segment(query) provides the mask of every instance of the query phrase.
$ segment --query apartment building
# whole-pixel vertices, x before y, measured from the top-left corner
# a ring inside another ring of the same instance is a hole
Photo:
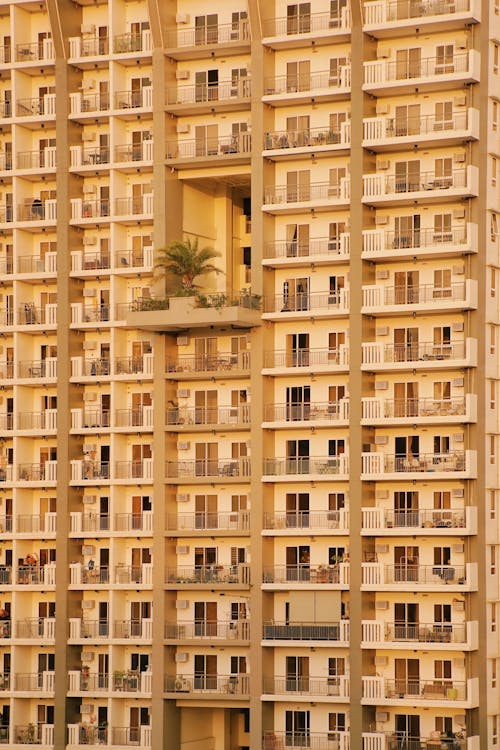
[[[498,0],[221,0],[216,8],[202,0],[0,0],[0,744],[14,748],[36,744],[47,750],[76,750],[84,745],[184,750],[494,750],[500,743],[499,647],[500,255],[498,236],[500,201],[499,85],[500,7]],[[221,274],[206,277],[202,297],[170,297],[154,272],[155,249],[185,237],[215,248]]]

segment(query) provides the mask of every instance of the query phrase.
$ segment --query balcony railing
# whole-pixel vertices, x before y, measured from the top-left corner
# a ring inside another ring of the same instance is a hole
[[[214,621],[196,620],[194,621],[167,622],[165,625],[165,639],[181,640],[186,639],[192,640],[205,639],[212,639],[249,640],[250,636],[250,622],[247,620]]]
[[[115,201],[115,212],[116,216],[124,216],[153,213],[153,194],[151,193],[136,197],[127,197],[117,198]]]
[[[20,43],[15,45],[15,58],[16,62],[31,62],[42,61],[46,63],[54,61],[55,55],[53,42],[51,38],[46,38],[39,42],[27,43]]]
[[[276,185],[265,187],[264,203],[268,205],[298,203],[316,201],[336,200],[345,202],[349,200],[350,196],[350,177],[342,177],[337,184],[325,183],[313,183],[308,185],[302,186],[291,187],[287,185]]]
[[[116,584],[135,584],[150,585],[152,582],[152,564],[148,563],[144,563],[139,565],[127,565],[119,564],[115,566],[114,573],[114,579]]]
[[[143,639],[150,640],[152,637],[152,620],[148,618],[142,618],[144,619],[120,620],[115,620],[113,623],[113,637],[119,639]]]
[[[47,409],[41,412],[18,412],[16,416],[17,420],[17,429],[22,430],[53,430],[57,429],[57,409]],[[13,415],[5,415],[9,417]]]
[[[107,164],[110,162],[110,151],[109,147],[104,147],[96,146],[84,148],[80,145],[70,147],[71,164],[71,168],[76,168],[82,166],[93,166]]]
[[[57,303],[49,303],[42,307],[36,307],[34,303],[25,302],[19,306],[17,312],[17,320],[19,325],[55,325],[57,322]]]
[[[116,109],[145,108],[152,108],[152,86],[144,86],[139,90],[128,90],[115,92],[114,104]]]
[[[250,351],[243,351],[238,354],[234,354],[230,352],[218,352],[211,355],[204,355],[200,356],[192,355],[181,355],[176,358],[167,359],[166,368],[167,372],[172,373],[201,373],[208,372],[212,373],[217,371],[250,370]]]
[[[70,94],[70,116],[77,116],[81,114],[86,114],[98,112],[105,112],[109,110],[110,106],[110,99],[108,93],[101,94],[97,93],[93,94],[77,92]]]
[[[55,222],[57,218],[57,200],[53,199],[48,199],[42,202],[42,200],[36,198],[32,201],[28,200],[27,203],[17,205],[17,221],[28,221],[30,222],[45,221]]]
[[[339,731],[328,732],[327,734],[310,732],[304,733],[302,732],[266,731],[263,737],[262,750],[278,750],[282,748],[287,748],[287,750],[302,750],[306,748],[311,750],[349,750],[350,746],[350,737],[349,732]],[[387,750],[377,747],[369,750]],[[409,746],[407,750],[415,750]],[[399,748],[394,748],[394,750],[399,750]]]
[[[414,138],[418,136],[432,136],[438,139],[441,134],[448,137],[455,133],[457,138],[462,138],[465,131],[472,128],[474,120],[477,124],[477,110],[471,109],[456,112],[445,118],[438,118],[434,115],[427,115],[420,117],[408,117],[404,119],[383,116],[367,118],[363,120],[363,139],[369,144],[375,144],[380,141],[409,137]]]
[[[348,64],[344,66],[339,66],[339,70],[336,75],[332,75],[330,71],[321,71],[297,76],[293,75],[282,75],[274,77],[265,78],[264,93],[267,96],[289,94],[304,93],[322,89],[341,92],[349,92],[351,84],[351,68]]]
[[[465,732],[456,732],[453,738],[447,737],[441,743],[441,732],[436,732],[440,737],[430,735],[427,737],[409,736],[405,733],[389,732],[363,732],[362,737],[363,741],[362,750],[400,750],[402,741],[407,750],[437,750],[446,747],[446,750],[480,750],[479,736],[475,735],[465,738]]]
[[[263,639],[274,641],[310,641],[349,642],[349,620],[343,620],[338,622],[320,623],[314,622],[294,623],[264,622],[263,627]]]
[[[283,149],[312,147],[316,148],[337,145],[349,146],[351,132],[350,121],[343,122],[340,128],[336,130],[326,127],[320,128],[320,127],[301,130],[269,131],[265,134],[263,146],[264,150],[279,150]]]
[[[250,99],[251,93],[251,82],[249,78],[244,78],[238,82],[226,81],[221,81],[215,85],[208,84],[180,85],[174,88],[167,88],[167,105],[186,104],[195,104],[212,103],[235,100],[236,99]]]
[[[21,170],[40,169],[56,169],[56,147],[47,147],[40,150],[19,152],[16,157],[17,161],[17,168]]]
[[[110,420],[110,412],[108,411],[97,409],[71,409],[71,429],[109,428],[111,423]]]
[[[329,13],[325,13],[321,12],[317,13],[302,14],[298,16],[279,17],[263,21],[263,36],[266,37],[300,35],[320,32],[335,33],[335,31],[349,31],[351,23],[349,8],[343,7]]]
[[[250,406],[246,404],[238,406],[212,407],[191,407],[171,408],[166,410],[166,425],[211,425],[250,424]]]
[[[71,323],[74,324],[102,322],[109,322],[111,314],[110,306],[106,304],[85,305],[81,303],[71,303]]]
[[[472,531],[472,527],[476,527],[477,512],[475,507],[464,507],[466,508],[441,510],[427,509],[405,509],[399,510],[376,508],[362,508],[363,523],[362,524],[363,530],[402,529],[467,529]]]
[[[50,253],[47,253],[43,256],[22,256],[18,257],[17,269],[19,274],[56,274],[57,270],[57,255],[54,251]]]
[[[127,532],[132,531],[152,531],[152,511],[145,511],[141,513],[121,513],[115,514],[114,521],[114,530]]]
[[[215,565],[203,565],[191,567],[168,568],[166,574],[166,583],[189,584],[197,584],[201,583],[212,584],[243,584],[248,585],[250,581],[250,570],[248,564],[230,565],[213,564]]]
[[[96,692],[107,692],[110,688],[110,675],[106,673],[90,673],[84,670],[80,671],[73,670],[68,673],[68,692],[81,692],[85,691]]]
[[[264,519],[263,528],[266,530],[292,529],[303,530],[340,529],[347,532],[349,528],[349,512],[346,508],[337,510],[319,511],[285,511],[272,513],[268,512],[264,514]]]
[[[436,230],[430,227],[398,232],[377,229],[371,230],[363,230],[363,252],[368,257],[373,253],[379,253],[383,251],[394,251],[394,257],[398,257],[398,251],[413,250],[424,250],[428,248],[438,252],[450,246],[457,246],[460,250],[460,246],[471,244],[473,231],[473,224],[452,226],[447,230]]]
[[[55,117],[56,111],[56,94],[46,94],[41,97],[25,98],[16,100],[16,115],[19,117],[24,117],[47,116]]]
[[[471,72],[474,49],[464,53],[456,53],[451,57],[430,57],[415,61],[411,60],[399,61],[384,59],[364,62],[364,88],[370,88],[370,86],[403,81],[413,81],[417,79],[445,79],[451,75],[466,75]]]
[[[468,684],[464,682],[458,682],[454,680],[438,680],[402,679],[390,680],[378,677],[362,677],[363,698],[411,699],[422,698],[439,701],[467,701]]]
[[[264,352],[264,365],[266,368],[287,367],[294,367],[292,368],[323,366],[328,367],[337,365],[341,365],[347,367],[349,362],[349,348],[342,344],[338,349],[308,349],[286,350],[274,350]]]
[[[195,159],[205,157],[227,156],[233,154],[251,154],[251,133],[243,133],[238,136],[231,135],[218,137],[192,140],[172,141],[167,142],[167,159],[185,159],[183,158]]]
[[[468,338],[466,341],[457,341],[444,343],[424,342],[401,344],[385,344],[377,342],[363,344],[363,364],[404,363],[421,361],[426,362],[449,360],[462,360],[468,356],[471,348],[470,342],[476,341]]]
[[[108,620],[93,620],[74,618],[70,618],[69,623],[69,638],[72,639],[88,639],[86,638],[97,639],[104,638],[109,639],[110,630]]]
[[[250,527],[250,522],[249,511],[243,511],[236,512],[205,512],[189,513],[167,514],[167,530],[186,531],[222,530],[233,531],[248,531]]]
[[[331,476],[348,474],[348,458],[345,454],[340,456],[313,457],[303,456],[292,458],[274,458],[264,459],[264,475],[273,476],[315,474]]]
[[[401,563],[400,564],[362,563],[362,583],[368,585],[380,584],[384,585],[393,584],[422,584],[437,586],[454,584],[463,585],[470,583],[474,576],[474,572],[470,565],[426,565]],[[403,585],[402,588],[407,588]]]
[[[401,623],[369,621],[364,621],[362,625],[363,629],[363,641],[370,643],[396,643],[400,642],[446,644],[459,644],[463,645],[467,643],[467,623],[449,623],[445,622],[429,623]]]
[[[314,677],[282,677],[264,678],[263,683],[263,693],[268,694],[286,695],[291,694],[319,696],[337,696],[345,698],[349,698],[349,679],[344,676]]]
[[[74,585],[85,584],[101,585],[110,583],[110,570],[109,566],[98,566],[80,563],[70,563],[70,583]]]
[[[165,692],[176,693],[192,693],[201,692],[208,693],[245,695],[249,695],[249,675],[245,674],[220,676],[198,675],[188,677],[170,676],[166,676],[165,681]]]
[[[251,473],[251,465],[249,456],[237,459],[215,459],[197,460],[195,459],[179,461],[166,461],[166,478],[223,477],[249,477]]]
[[[152,458],[144,458],[146,459],[135,461],[119,461],[115,462],[115,479],[152,479],[153,471],[152,462]]]
[[[151,161],[153,158],[153,140],[151,139],[138,144],[131,144],[117,145],[115,148],[115,162],[119,163],[139,161]]]
[[[69,55],[71,59],[82,57],[93,57],[107,55],[109,54],[109,39],[105,36],[86,36],[82,37],[73,37],[69,38],[69,46],[70,50]]]
[[[114,360],[115,374],[118,375],[135,374],[152,375],[152,354],[146,354],[142,356],[134,356],[118,357]]]
[[[210,24],[206,26],[194,27],[167,32],[167,47],[172,48],[176,48],[228,44],[244,41],[249,41],[250,37],[250,31],[248,22],[245,18],[230,24]]]
[[[264,244],[264,259],[313,258],[320,256],[324,256],[333,259],[337,257],[344,259],[348,259],[350,251],[350,235],[347,233],[341,233],[338,238],[333,239],[329,238],[323,238],[311,239],[307,241],[289,241],[283,240],[268,242]]]
[[[471,10],[472,0],[435,0],[428,0],[424,3],[416,3],[412,0],[372,0],[364,4],[364,26],[377,26],[399,21],[409,21],[413,24],[419,19],[426,20],[430,16],[451,15],[466,13]]]
[[[26,463],[18,464],[17,469],[17,479],[20,481],[49,481],[53,482],[57,480],[57,460],[51,460],[40,463]]]
[[[151,31],[146,29],[138,33],[129,32],[115,36],[113,40],[113,50],[115,54],[123,54],[137,52],[150,51],[152,48],[152,40]]]
[[[55,672],[51,671],[42,671],[44,672],[32,673],[22,673],[16,672],[14,676],[14,691],[35,691],[54,692]]]
[[[71,219],[76,220],[98,218],[105,218],[110,216],[111,207],[109,200],[84,199],[80,198],[70,198],[71,208]]]
[[[462,451],[452,451],[448,453],[434,453],[410,455],[398,455],[378,453],[362,453],[362,472],[367,474],[399,472],[403,473],[422,472],[463,472],[467,469],[466,452]]]
[[[11,741],[17,744],[41,744],[50,746],[54,744],[54,724],[43,724],[32,722],[27,725],[15,725],[13,736]],[[8,732],[8,726],[6,738],[0,741],[7,742]]]
[[[349,582],[349,562],[339,562],[332,565],[321,564],[317,565],[306,564],[288,565],[284,566],[264,567],[263,574],[263,582],[275,584],[339,584],[342,586],[348,586]]]
[[[28,617],[15,623],[15,637],[21,639],[55,639],[55,618]],[[0,623],[0,627],[4,624]]]
[[[268,422],[277,421],[325,421],[332,422],[346,420],[349,418],[349,399],[343,399],[335,402],[303,402],[279,404],[267,404],[264,408],[264,421]]]
[[[400,418],[465,416],[467,412],[468,398],[442,399],[425,398],[421,399],[391,399],[363,398],[362,403],[362,419],[389,419]]]
[[[412,286],[392,286],[372,285],[363,287],[363,307],[380,308],[387,306],[406,305],[431,304],[436,307],[445,307],[451,303],[458,303],[474,305],[472,297],[476,297],[475,302],[477,306],[477,295],[472,294],[476,287],[469,279],[467,282],[459,282],[451,283],[447,286],[437,286],[433,284],[424,284]]]
[[[115,411],[115,427],[148,427],[152,428],[153,424],[153,406],[145,406],[134,409],[119,409]]]
[[[263,298],[263,313],[280,313],[318,311],[325,310],[332,312],[336,312],[349,313],[349,289],[341,289],[335,292],[304,292],[280,294]]]
[[[372,198],[392,195],[397,196],[403,196],[410,193],[424,192],[425,193],[440,192],[448,190],[462,191],[471,189],[471,168],[454,169],[449,175],[438,175],[434,172],[421,172],[413,176],[406,176],[388,175],[380,172],[363,176],[363,199],[368,201]]]
[[[89,459],[82,460],[71,460],[71,477],[72,481],[103,480],[110,480],[110,466],[109,462],[102,462]]]

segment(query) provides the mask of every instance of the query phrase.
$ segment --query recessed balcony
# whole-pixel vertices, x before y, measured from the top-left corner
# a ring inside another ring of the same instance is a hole
[[[247,18],[242,18],[230,24],[209,24],[197,27],[183,27],[179,26],[176,30],[167,32],[166,48],[166,54],[173,59],[180,60],[187,59],[191,60],[209,57],[215,44],[220,54],[242,54],[250,51],[250,28]]]
[[[362,562],[362,591],[413,591],[460,592],[477,590],[477,578],[478,572],[476,563],[468,563],[464,565],[426,565],[402,563],[398,564],[371,563]]]
[[[51,617],[42,618],[36,617],[28,617],[14,623],[14,636],[16,639],[37,640],[35,641],[44,640],[53,641],[55,638],[55,618]],[[2,627],[6,623],[1,623]]]
[[[74,277],[95,278],[109,276],[109,272],[111,267],[111,260],[109,254],[104,254],[97,250],[95,251],[75,251],[71,252],[71,270],[70,275]]]
[[[308,349],[286,350],[273,350],[264,352],[264,365],[263,374],[283,375],[294,374],[298,372],[341,372],[348,371],[349,363],[349,348],[344,344],[335,349]]]
[[[48,303],[41,307],[37,307],[33,302],[25,302],[18,307],[17,314],[17,324],[22,327],[27,326],[33,327],[44,326],[44,331],[49,327],[56,327],[57,323],[57,303]]]
[[[130,379],[126,376],[132,375],[134,376],[139,375],[145,377],[152,376],[153,360],[153,353],[148,353],[138,356],[116,357],[114,360],[114,372],[117,377],[121,376],[121,379]]]
[[[109,305],[96,304],[90,305],[79,302],[77,303],[71,303],[71,327],[97,328],[96,323],[100,324],[105,323],[109,324],[111,318]]]
[[[439,175],[434,172],[418,172],[414,175],[406,174],[399,176],[395,174],[389,175],[379,171],[372,174],[363,175],[363,203],[374,206],[409,205],[419,201],[426,203],[440,203],[460,200],[464,198],[474,197],[478,195],[478,170],[476,166],[468,165],[467,167],[453,170],[448,175]]]
[[[138,727],[122,727],[118,726],[106,727],[97,726],[88,722],[76,724],[68,724],[68,746],[86,746],[91,745],[132,746],[151,747],[151,727],[148,725],[142,725]]]
[[[145,480],[152,481],[153,475],[153,458],[143,458],[145,459],[134,461],[115,461],[115,467],[114,478],[117,482],[121,480],[127,482],[131,480]]]
[[[105,639],[107,641],[111,639],[130,641],[151,641],[152,637],[152,619],[114,620],[111,628],[107,620],[94,620],[75,618],[69,618],[69,640],[88,642],[88,639],[97,640]]]
[[[473,367],[477,365],[477,338],[466,338],[465,341],[457,341],[441,344],[436,344],[432,342],[422,342],[407,344],[398,344],[378,342],[366,342],[362,344],[362,368],[372,371],[425,369],[432,370]]]
[[[445,649],[454,650],[474,650],[478,648],[479,631],[478,633],[478,621],[456,622],[419,623],[405,624],[373,620],[364,620],[362,624],[362,647],[369,649],[393,649],[406,650],[410,648],[415,648],[433,651]]]
[[[334,589],[347,589],[349,585],[349,562],[340,562],[333,565],[324,564],[311,564],[281,565],[272,567],[264,566],[262,590],[288,590],[315,587],[316,585],[323,586],[330,586]]]
[[[351,89],[351,66],[347,65],[340,65],[336,74],[332,74],[330,70],[326,70],[298,75],[281,75],[266,78],[264,82],[264,92],[263,101],[275,107],[296,104],[310,103],[313,96],[315,102],[348,99]]]
[[[84,536],[90,533],[98,536],[109,536],[111,532],[120,533],[126,535],[137,535],[142,532],[150,534],[152,531],[152,511],[144,511],[138,514],[128,513],[120,513],[113,516],[96,512],[83,513],[79,511],[70,513],[71,524],[70,531],[70,535],[80,536]]]
[[[36,123],[40,123],[40,118],[44,121],[55,120],[56,110],[56,94],[51,93],[40,97],[34,97],[17,99],[15,111],[16,117],[23,118],[23,121],[32,118],[36,118]]]
[[[448,146],[479,138],[479,111],[474,108],[457,110],[446,119],[439,119],[434,115],[428,115],[420,117],[410,117],[400,120],[394,117],[380,116],[363,119],[363,146],[378,152],[395,151],[406,146],[413,146],[418,143],[423,147]]]
[[[381,59],[370,61],[364,63],[364,79],[363,90],[375,95],[379,93],[384,96],[407,92],[409,87],[418,88],[419,92],[448,89],[454,89],[459,86],[478,82],[480,78],[480,52],[475,49],[460,53],[454,53],[450,59],[438,56],[400,62],[393,59]]]
[[[270,696],[288,696],[290,701],[310,701],[313,697],[315,701],[335,702],[335,697],[342,702],[349,701],[349,677],[343,676],[315,677],[265,677],[263,681],[263,700],[270,700]]]
[[[312,238],[307,241],[293,241],[280,240],[265,243],[262,264],[267,267],[278,268],[286,266],[286,268],[315,265],[329,265],[333,263],[348,263],[350,255],[350,234],[344,231],[336,238]]]
[[[293,320],[308,320],[312,317],[317,318],[325,317],[329,318],[336,315],[345,316],[349,315],[349,289],[343,287],[337,291],[284,293],[264,298],[262,319]]]
[[[344,508],[339,510],[317,511],[287,511],[265,512],[262,534],[266,536],[286,536],[299,534],[315,535],[345,534],[349,533],[349,510]]]
[[[38,745],[47,746],[47,750],[54,746],[54,725],[37,723],[35,717],[34,721],[27,725],[16,725],[12,728],[14,733],[11,741],[15,744],[19,744]],[[4,739],[0,741],[8,742],[8,727],[6,727],[6,734]]]
[[[80,145],[70,146],[70,171],[84,175],[89,173],[94,175],[97,168],[104,166],[109,169],[110,157],[110,151],[109,147],[93,146],[84,147]]]
[[[153,430],[153,405],[132,409],[119,409],[115,410],[114,426],[117,430],[124,431],[131,430],[136,431],[136,428],[141,428],[144,430]]]
[[[335,208],[348,208],[350,204],[350,177],[342,177],[337,184],[325,183],[313,183],[301,186],[275,185],[266,187],[263,202],[262,210],[273,215],[306,212],[310,213],[313,208],[315,212],[330,211]]]
[[[35,277],[35,281],[43,280],[47,281],[51,277],[56,277],[57,271],[57,252],[48,252],[41,256],[30,255],[28,256],[19,256],[17,260],[17,274],[27,277],[26,279]]]
[[[57,481],[57,460],[48,460],[40,463],[21,463],[17,465],[17,479],[19,482],[34,483],[39,483],[43,482],[54,483]]]
[[[40,565],[36,564],[22,564],[17,566],[15,582],[17,585],[36,586],[55,586],[56,582],[56,563],[48,563],[44,565]]]
[[[57,430],[57,409],[45,409],[44,411],[38,412],[16,412],[13,429],[27,433],[37,433],[41,431],[45,433],[54,432]],[[13,416],[7,414],[6,417]]]
[[[32,200],[28,199],[25,203],[17,205],[17,222],[22,223],[40,224],[41,223],[47,225],[56,223],[57,219],[57,199],[47,199],[43,201],[37,197]]]
[[[17,673],[13,675],[12,685],[5,689],[12,689],[16,692],[40,692],[52,694],[54,691],[55,671],[44,671],[37,673]],[[10,678],[10,675],[3,674],[3,679]]]
[[[37,176],[41,176],[38,171],[43,170],[43,176],[50,172],[55,172],[57,156],[57,150],[55,146],[48,147],[34,151],[24,151],[16,153],[16,163],[18,171],[37,171]]]
[[[75,432],[89,430],[94,430],[97,428],[101,430],[109,430],[111,423],[110,416],[110,412],[106,410],[95,409],[85,409],[80,408],[71,410],[71,432]]]
[[[94,693],[107,692],[151,694],[151,685],[152,673],[148,671],[140,672],[132,670],[124,671],[116,670],[113,674],[105,673],[91,673],[81,670],[72,670],[68,672],[68,693],[84,693],[89,692]]]
[[[137,167],[142,165],[136,162],[152,162],[153,158],[153,141],[152,138],[136,144],[128,143],[130,144],[116,145],[114,153],[114,161],[115,165],[130,165],[130,170],[122,166],[121,169],[127,171],[136,171]]]
[[[371,733],[363,732],[363,743],[362,750],[399,750],[400,738],[396,732],[375,732]],[[409,748],[417,750],[445,750],[440,740],[431,736],[425,737],[409,737],[405,735],[404,741],[407,743]],[[452,746],[452,750],[480,750],[480,739],[478,735],[467,737],[455,735]],[[448,741],[446,744],[446,750],[450,747]]]
[[[245,77],[236,82],[228,80],[212,84],[199,84],[183,85],[167,88],[166,95],[166,107],[168,112],[176,112],[180,115],[191,115],[207,113],[214,111],[220,112],[229,111],[234,112],[249,109],[251,97],[251,82],[250,78]]]
[[[198,589],[201,587],[208,589],[219,586],[240,587],[248,588],[250,584],[250,568],[249,564],[227,565],[216,564],[214,565],[203,565],[173,568],[168,568],[166,572],[165,587],[170,589],[182,587],[183,589],[187,587]]]
[[[124,217],[135,216],[133,224],[139,216],[152,216],[153,210],[153,194],[151,193],[136,197],[127,197],[117,198],[115,201],[115,214],[116,220],[120,221],[120,217]]]
[[[46,381],[55,381],[57,377],[57,358],[49,358],[42,360],[21,360],[17,362],[17,377],[21,380],[33,380],[38,381],[43,378]],[[14,363],[6,363],[6,379],[14,377]]]
[[[464,398],[436,399],[431,398],[415,399],[386,399],[366,397],[362,399],[362,424],[375,425],[406,424],[410,421],[415,424],[446,424],[475,422],[477,418],[477,398],[475,394],[466,394]]]
[[[168,141],[166,154],[167,162],[173,165],[179,165],[185,168],[189,167],[198,168],[205,166],[221,166],[221,159],[229,165],[249,163],[252,148],[251,133],[247,132],[239,135],[230,135],[211,138]]]
[[[349,732],[337,731],[325,733],[307,732],[291,732],[277,731],[267,732],[264,733],[262,744],[262,750],[282,750],[286,748],[290,750],[303,750],[303,748],[310,748],[310,750],[349,750],[350,744],[350,736]],[[383,750],[374,746],[368,750]],[[396,747],[390,750],[398,750]]]
[[[417,24],[426,33],[442,30],[450,30],[463,28],[471,24],[481,22],[481,9],[479,0],[417,0],[366,0],[363,7],[364,18],[363,30],[377,38],[390,37],[412,32]]]
[[[285,17],[277,17],[263,21],[263,37],[262,42],[265,46],[277,49],[297,48],[314,44],[330,44],[348,39],[351,31],[351,18],[350,7],[332,7],[331,13],[323,12],[311,12],[298,15],[289,14]]]
[[[152,110],[152,86],[144,86],[137,90],[132,89],[115,92],[114,97],[114,104],[115,110],[122,111],[134,110],[133,114],[129,114],[128,119],[136,119],[136,110],[141,109]]]
[[[71,461],[71,484],[77,484],[82,482],[87,483],[108,483],[110,480],[110,466],[109,462],[103,462],[88,458],[84,459]]]
[[[124,33],[113,37],[113,53],[121,55],[130,54],[134,54],[134,61],[138,52],[151,52],[152,48],[152,37],[150,29],[145,29],[138,33],[130,32]]]
[[[115,584],[113,585],[125,584],[128,586],[145,586],[150,587],[152,582],[152,564],[148,563],[144,563],[136,566],[122,565],[116,565],[113,571],[107,566],[98,566],[86,565],[82,563],[70,563],[70,586],[77,587],[84,585],[104,585]]]
[[[230,696],[237,699],[248,699],[250,690],[250,680],[248,674],[241,674],[237,675],[215,676],[203,675],[191,676],[187,677],[174,675],[165,677],[165,693],[178,697],[178,694],[182,694],[182,699],[192,697],[198,699],[205,697],[211,699],[217,696],[226,699]]]
[[[79,68],[94,68],[94,60],[88,59],[89,58],[107,57],[109,53],[109,40],[107,36],[96,36],[93,34],[86,34],[80,37],[70,37],[68,41],[69,43],[69,53],[70,63],[77,63]],[[83,65],[81,58],[85,58]]]
[[[167,358],[166,365],[166,378],[171,378],[176,380],[187,379],[205,379],[208,373],[211,378],[227,377],[230,372],[230,378],[247,377],[250,369],[250,351],[244,351],[234,354],[229,351],[221,351],[210,355],[180,355],[175,358]]]
[[[308,645],[313,642],[318,642],[326,645],[335,644],[341,646],[349,646],[350,620],[336,622],[321,623],[315,622],[294,623],[264,622],[262,637],[264,641],[271,641],[270,645],[277,646],[281,645],[286,646],[292,641],[294,646],[304,644]]]
[[[70,100],[70,110],[69,117],[76,121],[83,124],[91,122],[105,122],[109,119],[110,103],[109,93],[106,93],[75,92],[69,94]]]
[[[196,643],[201,640],[210,640],[249,641],[250,637],[250,620],[237,620],[211,621],[197,620],[192,621],[167,622],[165,625],[165,639],[172,641],[193,641]]]
[[[111,213],[110,200],[99,200],[92,198],[70,198],[71,214],[70,223],[76,225],[81,223],[84,226],[94,226],[103,223],[103,219],[109,221]]]
[[[207,407],[174,407],[166,410],[165,426],[170,430],[179,431],[206,430],[208,426],[212,429],[249,429],[251,413],[251,408],[249,403],[237,406]]]
[[[50,37],[37,42],[19,43],[15,45],[15,62],[20,63],[31,64],[36,63],[38,68],[40,63],[46,65],[54,62],[55,58],[54,44]]]
[[[409,533],[413,535],[420,534],[432,536],[458,536],[477,534],[477,506],[468,506],[463,508],[440,510],[431,509],[399,510],[376,508],[362,508],[362,534],[369,536],[377,535],[392,536],[398,536]]]
[[[308,456],[303,456],[292,458],[270,458],[264,459],[263,476],[262,481],[274,482],[281,481],[329,481],[333,479],[346,481],[349,477],[349,457],[344,454],[339,456],[326,456],[322,457]]]
[[[385,705],[422,707],[443,709],[443,704],[451,709],[477,707],[479,702],[478,687],[478,678],[473,678],[463,682],[452,680],[428,680],[412,679],[402,680],[386,679],[382,677],[370,677],[364,676],[362,680],[362,705]]]
[[[220,535],[225,532],[229,535],[237,533],[243,533],[248,534],[250,529],[250,518],[249,511],[244,510],[233,512],[206,512],[167,514],[166,529],[169,532],[178,532],[174,535],[198,536],[199,535]]]
[[[214,459],[189,459],[177,461],[167,460],[165,468],[165,477],[167,482],[176,483],[187,481],[197,483],[206,483],[207,479],[218,481],[243,481],[248,482],[251,475],[251,461],[250,456],[238,458]]]
[[[292,421],[295,427],[301,427],[305,423],[319,427],[347,426],[349,418],[349,399],[343,399],[336,402],[305,402],[273,404],[267,404],[264,408],[264,421],[262,425],[264,429],[272,429],[289,428]]]
[[[404,479],[421,481],[425,475],[426,480],[465,479],[472,479],[477,477],[477,452],[472,450],[459,450],[446,453],[432,453],[400,456],[395,454],[373,452],[369,453],[362,453],[362,480],[400,480]]]
[[[100,379],[111,376],[111,360],[98,357],[87,358],[81,357],[71,357],[71,378],[84,380],[90,382],[96,382],[98,378]]]
[[[310,128],[303,130],[270,131],[265,134],[263,148],[265,158],[275,161],[300,157],[311,158],[311,154],[317,157],[334,153],[345,152],[349,150],[351,139],[351,124],[349,120],[342,123],[338,130],[333,130],[328,126],[324,127]]]
[[[367,260],[387,259],[395,261],[417,257],[426,257],[430,258],[446,256],[458,256],[477,252],[478,225],[469,222],[465,224],[455,225],[444,231],[437,231],[431,227],[399,232],[376,229],[363,230],[363,242],[362,257]]]

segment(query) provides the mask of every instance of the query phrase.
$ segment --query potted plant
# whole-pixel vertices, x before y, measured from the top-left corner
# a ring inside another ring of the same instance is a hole
[[[212,260],[221,255],[211,247],[204,247],[200,248],[198,238],[193,240],[189,238],[184,241],[175,241],[163,248],[157,250],[154,268],[158,276],[165,280],[166,288],[170,280],[172,287],[172,293],[181,296],[193,296],[200,287],[194,282],[197,278],[213,273],[218,274],[223,272],[213,264]]]
[[[90,674],[90,667],[87,665],[83,665],[81,668],[81,674],[83,678],[88,678]]]

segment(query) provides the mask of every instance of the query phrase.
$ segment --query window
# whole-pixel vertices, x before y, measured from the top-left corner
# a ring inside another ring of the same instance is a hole
[[[498,729],[499,723],[498,719],[499,719],[498,715],[493,715],[491,719],[492,744],[495,746],[498,745]]]
[[[446,101],[444,102],[436,102],[435,105],[434,130],[445,130],[453,128],[453,101]]]
[[[497,684],[497,661],[495,658],[491,659],[491,688],[495,688]]]
[[[340,739],[338,735],[342,732],[346,731],[346,713],[336,713],[329,713],[328,716],[328,732],[329,730],[328,739],[329,742],[338,742]]]
[[[492,268],[490,270],[490,295],[493,299],[496,295],[496,269]]]
[[[434,182],[434,187],[443,188],[451,186],[453,177],[452,170],[452,165],[453,161],[452,158],[439,158],[435,159]]]
[[[490,231],[490,238],[492,242],[495,242],[498,236],[498,220],[496,212],[491,214]]]
[[[451,559],[451,547],[434,547],[433,553],[434,565],[437,566],[446,566],[450,565]]]
[[[436,660],[434,663],[434,674],[436,679],[441,680],[451,680],[452,672],[452,665],[451,660]]]
[[[495,576],[496,572],[496,560],[497,556],[496,552],[496,548],[493,544],[490,547],[490,574]]]
[[[451,381],[443,381],[441,382],[434,382],[433,386],[434,390],[434,400],[440,402],[451,399]]]
[[[497,100],[492,102],[492,107],[491,126],[493,131],[496,131],[498,127],[498,104]]]
[[[332,361],[337,364],[340,363],[340,347],[344,347],[346,342],[346,332],[329,332],[328,353],[328,357],[329,361]]]
[[[496,186],[497,180],[497,161],[496,157],[491,157],[491,184],[492,186]]]
[[[451,495],[450,491],[435,491],[433,494],[433,507],[437,510],[441,510],[450,509],[451,505]]]
[[[436,57],[435,74],[454,73],[454,48],[453,44],[448,44],[444,45],[438,45],[436,48]]]
[[[453,736],[453,722],[452,717],[437,716],[435,719],[435,725],[436,731],[439,731],[441,735],[449,736]]]
[[[249,30],[248,27],[248,16],[246,11],[236,11],[232,12],[231,29],[231,40],[247,39]]]
[[[344,232],[345,234],[345,222],[334,222],[329,224],[329,231],[328,252],[337,253],[341,252],[341,237]]]
[[[231,74],[231,96],[236,97],[245,97],[249,96],[249,88],[248,73],[246,68],[242,68],[238,69],[232,69]]]
[[[494,44],[493,49],[493,72],[498,75],[499,61],[499,46],[496,44]]]
[[[496,381],[494,380],[490,380],[489,383],[489,393],[490,391],[489,400],[489,405],[490,409],[495,409],[496,405]]]
[[[337,167],[329,170],[329,182],[328,195],[331,197],[342,197],[341,187],[344,180],[346,176],[346,167]]]
[[[434,454],[445,454],[449,453],[450,449],[450,436],[434,436],[433,441]]]
[[[292,4],[287,6],[287,34],[291,35],[299,33],[308,33],[311,29],[311,5],[308,1],[302,3]]]
[[[494,355],[496,351],[496,336],[497,338],[496,327],[493,325],[491,323],[489,327],[490,329],[489,341],[490,340],[489,346],[490,354]]]
[[[496,613],[496,607],[497,607],[496,603],[491,603],[490,606],[490,628],[491,632],[496,632],[497,628]]]
[[[434,280],[433,297],[434,299],[443,298],[449,298],[452,296],[451,277],[451,269],[436,269],[434,272]]]
[[[344,86],[344,80],[342,74],[343,70],[347,65],[347,58],[344,57],[340,58],[334,58],[330,59],[329,70],[329,86]]]
[[[489,458],[490,464],[494,465],[495,464],[496,456],[496,438],[494,435],[490,435],[489,448]]]

